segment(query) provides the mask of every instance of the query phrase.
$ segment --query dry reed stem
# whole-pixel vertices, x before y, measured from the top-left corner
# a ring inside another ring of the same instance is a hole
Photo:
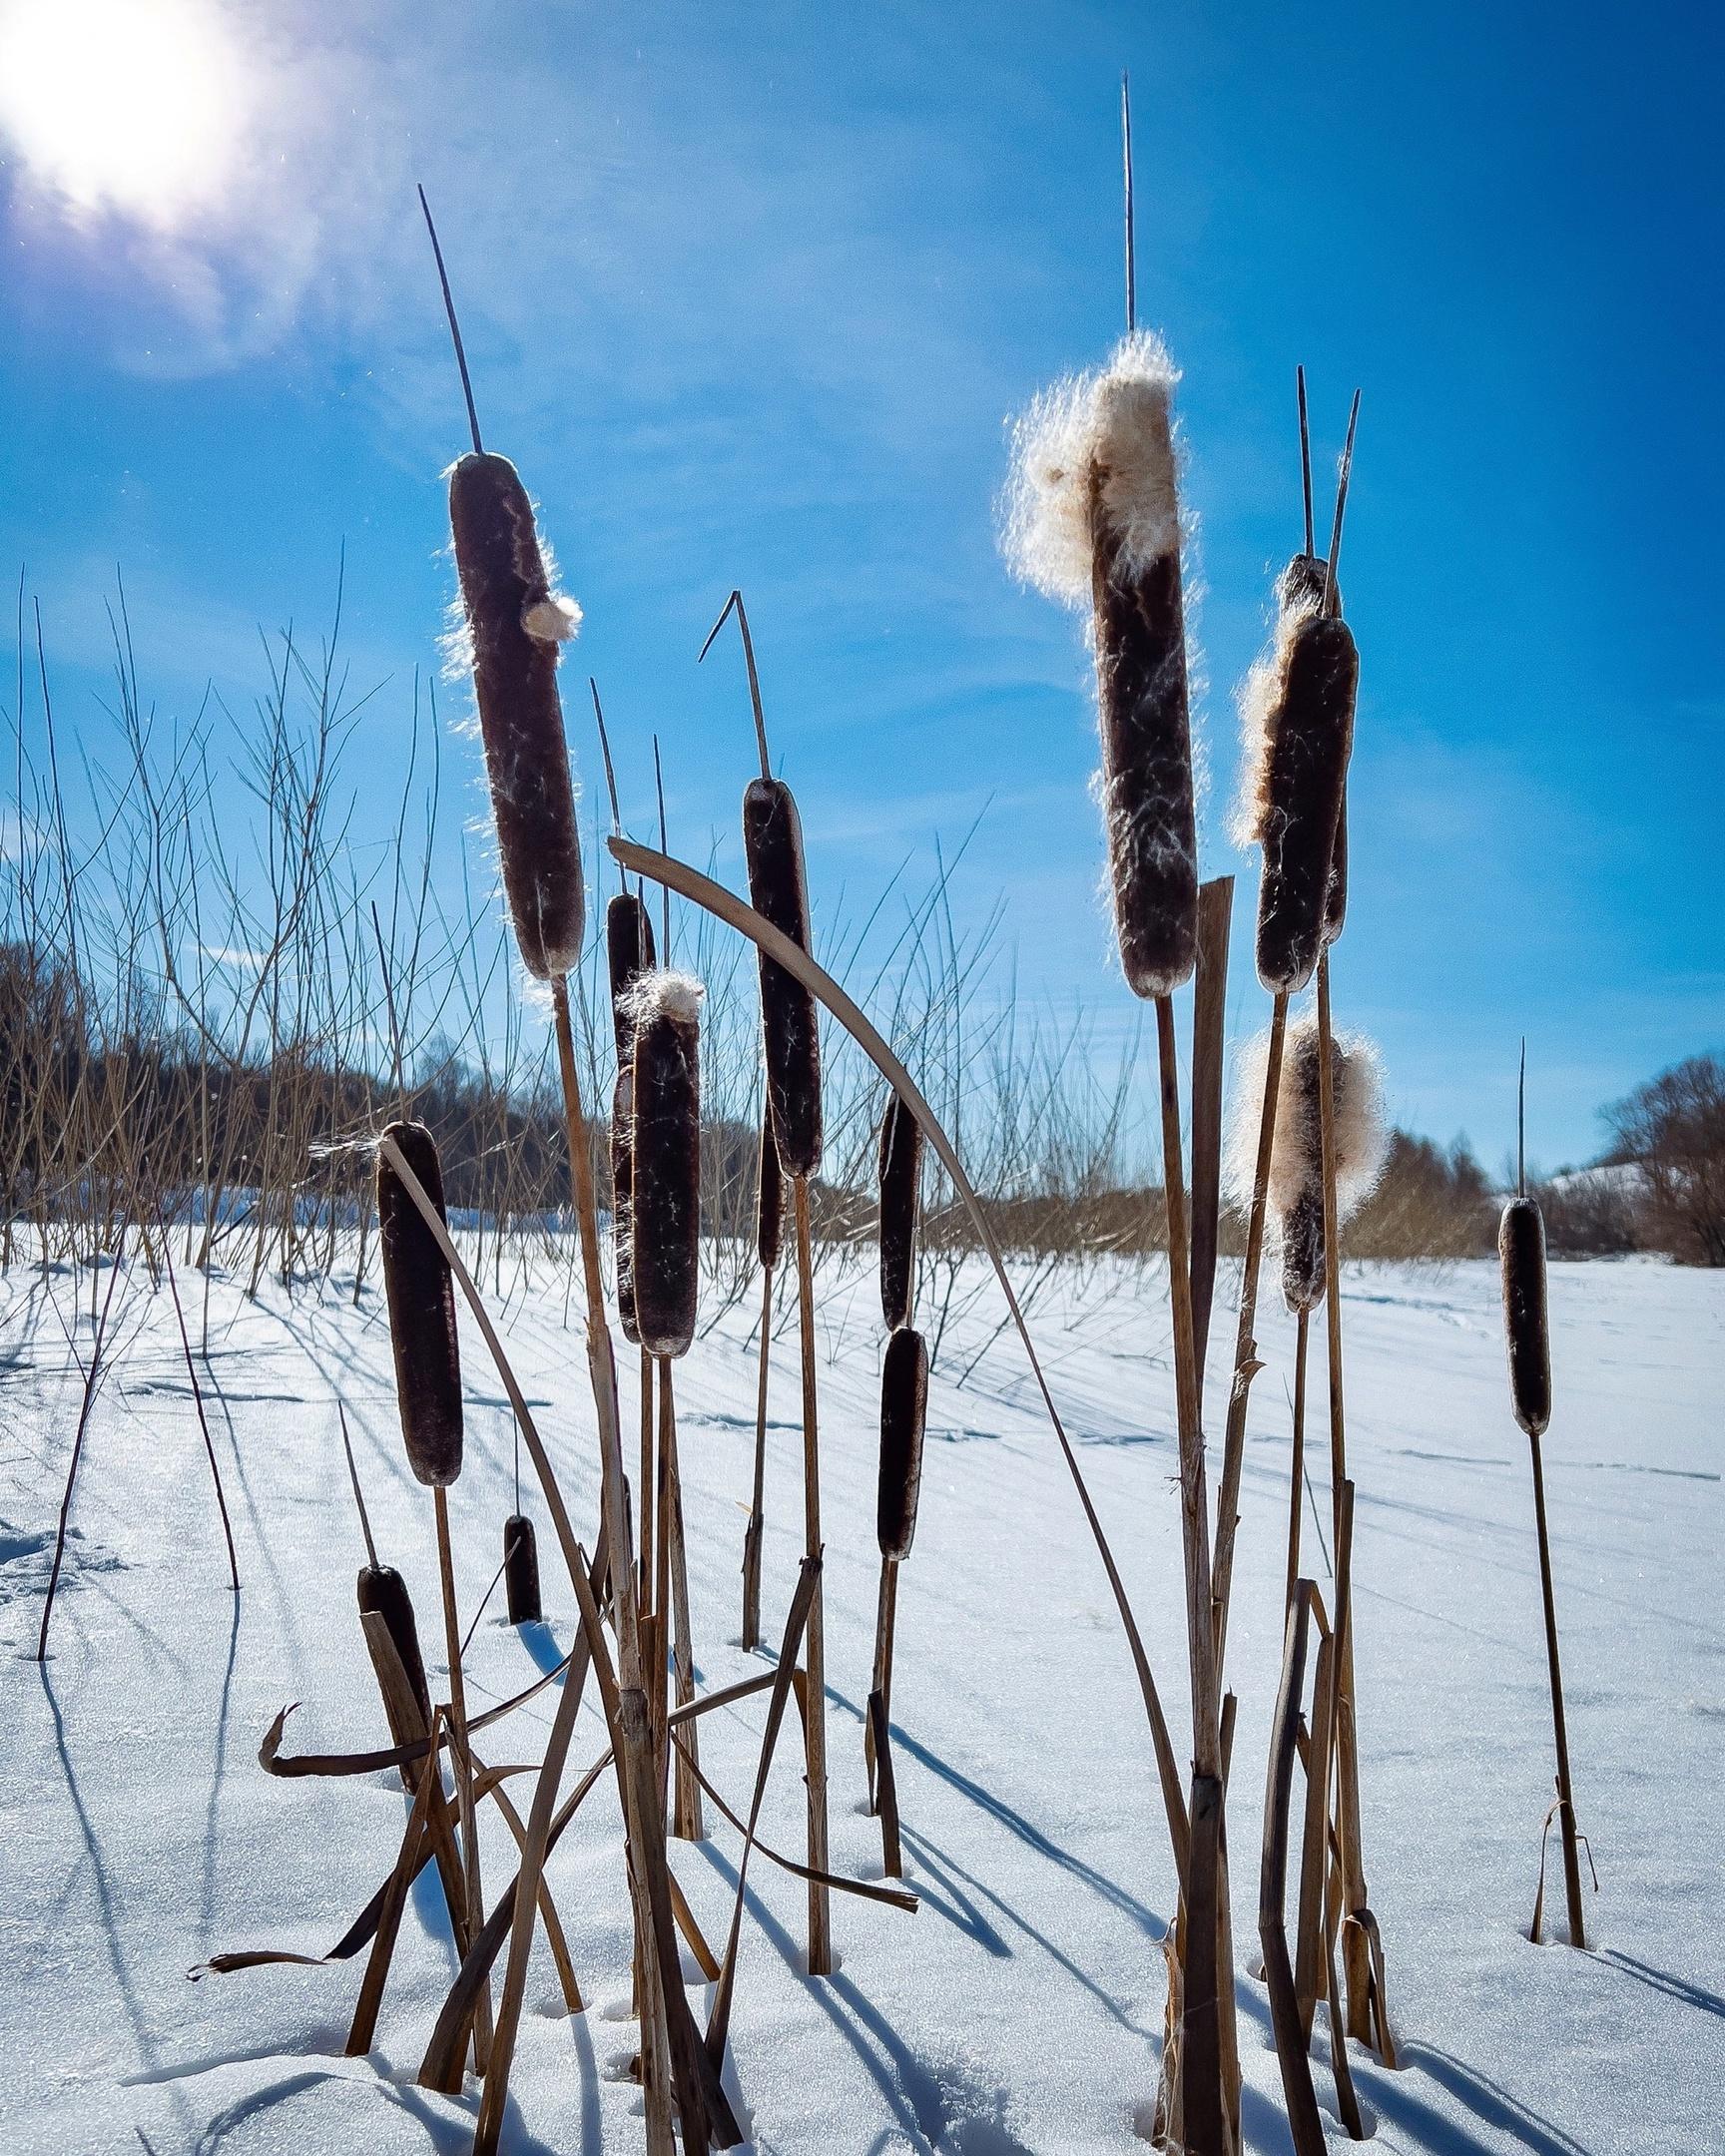
[[[743,934],[806,984],[906,1101],[947,1174],[998,1283],[1100,1558],[1131,1653],[1150,1730],[1177,1869],[1184,1874],[1188,1833],[1179,1769],[1142,1638],[1104,1530],[1055,1402],[992,1227],[951,1141],[906,1068],[854,999],[802,948],[733,892],[687,864],[621,836],[610,840],[610,851],[624,866],[670,887]]]
[[[1281,992],[1274,997],[1265,1065],[1265,1092],[1241,1280],[1234,1366],[1225,1431],[1223,1462],[1220,1480],[1214,1567],[1216,1657],[1219,1673],[1225,1662],[1227,1625],[1250,1386],[1259,1368],[1255,1336],[1257,1299],[1266,1231],[1269,1180],[1287,1020],[1287,995]]]
[[[1304,1451],[1309,1340],[1309,1310],[1303,1306],[1297,1313],[1295,1368],[1292,1414],[1292,1452],[1285,1609],[1292,1607],[1300,1559],[1304,1473]]]
[[[1341,1833],[1346,1910],[1352,1916],[1367,1906],[1361,1824],[1350,1595],[1344,1596],[1344,1584],[1351,1581],[1353,1494],[1347,1475],[1338,1212],[1336,1182],[1334,1055],[1331,1009],[1329,946],[1322,948],[1318,962],[1319,1080],[1325,1246],[1327,1352],[1332,1462],[1333,1512],[1338,1562],[1337,1665],[1340,1693],[1337,1728]],[[1348,1995],[1348,2034],[1368,2044],[1373,2042],[1370,2007],[1371,1971],[1365,1938],[1357,1925],[1348,1925],[1342,1936]]]
[[[685,1707],[695,1700],[694,1667],[682,1495],[671,1363],[668,1357],[662,1365],[661,1380],[665,1409],[667,1511],[662,1526],[670,1552],[672,1656],[676,1680],[676,1706]],[[690,1767],[697,1739],[692,1728],[687,1749],[677,1751],[672,1832],[680,1839],[695,1842],[705,1839],[698,1786]]]
[[[427,1839],[429,1800],[437,1778],[429,1771],[421,1779],[412,1803],[395,1866],[385,1886],[384,1898],[343,2049],[347,2057],[363,2056],[370,2051],[389,1967],[410,1883],[417,1872],[421,1845]],[[433,1709],[432,1741],[442,1708]]]
[[[751,1510],[744,1542],[742,1648],[753,1652],[760,1640],[761,1577],[764,1534],[764,1493],[774,1268],[762,1266],[762,1284],[757,1410]]]
[[[453,1574],[446,1487],[439,1484],[433,1490],[437,1552],[450,1690],[451,1755],[455,1766],[463,1846],[464,1886],[468,1932],[475,1932],[484,1919],[478,1826],[473,1794],[472,1766],[467,1747],[466,1705],[461,1642]],[[475,2015],[473,2046],[475,2072],[484,2076],[489,2062],[491,2032],[491,2000],[488,1982],[481,1990]]]
[[[1289,1604],[1281,1684],[1272,1729],[1264,1813],[1259,1907],[1259,1928],[1273,2029],[1296,2156],[1324,2156],[1325,2141],[1315,2093],[1286,1930],[1286,1901],[1291,1801],[1311,1609],[1311,1582],[1300,1581]]]
[[[799,1329],[803,1414],[806,1559],[819,1562],[822,1555],[817,1369],[814,1319],[814,1276],[808,1179],[800,1176],[792,1179],[799,1292]],[[823,1587],[818,1574],[806,1628],[804,1664],[809,1692],[804,1716],[808,1800],[808,1848],[810,1869],[824,1873],[830,1870]],[[809,1974],[825,1977],[832,1972],[831,1899],[825,1885],[810,1881],[808,1898]]]
[[[1199,890],[1198,945],[1193,1018],[1191,1140],[1191,1286],[1197,1391],[1202,1399],[1219,1240],[1225,1014],[1233,880],[1232,875],[1204,881]]]
[[[1536,1524],[1557,1765],[1557,1784],[1566,1897],[1571,1946],[1584,1950],[1587,1945],[1576,1820],[1574,1813],[1545,1502],[1540,1438],[1531,1434],[1530,1439]]]

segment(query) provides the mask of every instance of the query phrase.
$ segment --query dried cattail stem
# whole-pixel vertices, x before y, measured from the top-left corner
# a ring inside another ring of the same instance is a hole
[[[1542,1218],[1535,1199],[1521,1194],[1503,1207],[1498,1238],[1511,1400],[1515,1418],[1530,1440],[1540,1574],[1557,1767],[1558,1802],[1570,1942],[1579,1949],[1586,1946],[1585,1916],[1570,1770],[1544,1488],[1540,1440],[1549,1423],[1552,1404],[1545,1248]]]
[[[452,1280],[446,1259],[384,1154],[379,1155],[377,1173],[379,1244],[391,1333],[401,1426],[410,1466],[418,1481],[439,1488],[452,1484],[461,1471],[463,1434],[460,1367]],[[442,1179],[435,1141],[423,1124],[391,1123],[384,1135],[394,1143],[443,1219],[444,1215]]]
[[[808,1178],[797,1176],[792,1184],[798,1271],[803,1425],[806,1557],[819,1563],[822,1553],[817,1367],[814,1323],[813,1260]],[[805,1638],[805,1758],[808,1805],[808,1861],[812,1872],[824,1875],[829,1871],[829,1816],[827,1778],[827,1724],[824,1649],[824,1598],[818,1576]],[[809,1970],[812,1975],[831,1975],[833,1964],[830,1891],[823,1879],[809,1880]]]
[[[1199,936],[1193,1012],[1191,1135],[1191,1283],[1197,1386],[1202,1398],[1219,1239],[1221,1189],[1222,1115],[1227,977],[1234,878],[1226,876],[1207,880],[1199,891]]]
[[[918,1221],[922,1138],[920,1127],[898,1095],[891,1095],[881,1126],[878,1151],[879,1205],[879,1276],[884,1321],[889,1331],[908,1326],[912,1306]]]
[[[764,1531],[764,1490],[769,1378],[773,1319],[774,1275],[780,1254],[783,1220],[782,1174],[768,1110],[764,1110],[759,1157],[757,1207],[757,1247],[762,1279],[762,1297],[758,1364],[758,1393],[751,1511],[744,1542],[742,1646],[750,1652],[759,1644],[761,1577]]]
[[[466,1893],[466,1918],[469,1936],[476,1933],[484,1921],[479,1843],[471,1757],[469,1753],[461,1638],[455,1595],[446,1487],[434,1486],[435,1521],[450,1689],[450,1738],[457,1778]],[[481,2076],[487,2071],[492,2032],[491,1990],[488,1977],[480,1992],[473,2030],[474,2071]]]
[[[461,457],[450,472],[450,517],[505,889],[523,963],[538,979],[560,978],[579,958],[586,919],[581,854],[556,671],[560,643],[573,635],[581,615],[573,602],[553,595],[528,496],[512,464],[500,455],[475,453]]]
[[[632,1057],[620,1065],[614,1085],[609,1144],[612,1196],[613,1250],[619,1323],[626,1341],[633,1346],[641,1344],[635,1298],[632,1217],[633,1208],[635,1083]]]
[[[636,1021],[632,1063],[634,1094],[632,1191],[630,1221],[634,1307],[642,1346],[657,1358],[682,1355],[693,1340],[698,1305],[700,1202],[700,984],[685,974],[660,969],[640,977],[630,1001]]]
[[[504,1576],[508,1622],[515,1626],[543,1622],[541,1585],[535,1533],[531,1520],[517,1512],[506,1520],[504,1534],[505,1559]]]
[[[784,1173],[805,1180],[820,1171],[823,1131],[819,1028],[813,995],[774,960],[762,954],[759,966],[770,1121]],[[801,948],[809,949],[811,931],[800,814],[790,788],[780,781],[761,778],[750,782],[743,800],[743,826],[751,899],[756,909]]]

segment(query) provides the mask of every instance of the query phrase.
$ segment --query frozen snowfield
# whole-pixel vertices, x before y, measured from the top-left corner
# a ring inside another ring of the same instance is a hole
[[[5,1877],[0,2147],[14,2155],[464,2151],[476,2105],[425,2094],[412,2078],[452,1957],[431,1875],[414,1891],[371,2056],[340,2057],[358,1964],[186,1979],[215,1950],[272,1944],[321,1952],[386,1873],[404,1820],[399,1780],[272,1781],[255,1758],[272,1716],[296,1699],[288,1748],[337,1750],[385,1741],[352,1601],[360,1550],[334,1409],[344,1399],[382,1551],[412,1585],[435,1690],[441,1663],[430,1503],[402,1460],[379,1296],[213,1290],[207,1383],[245,1584],[233,1597],[171,1305],[140,1277],[116,1300],[119,1352],[91,1424],[47,1665],[31,1660],[80,1387],[62,1330],[90,1283],[16,1269],[1,1285],[0,1597]],[[1351,1273],[1346,1288],[1366,1856],[1406,2070],[1354,2060],[1378,2148],[1431,2156],[1699,2156],[1725,2147],[1725,1278],[1639,1265],[1552,1268],[1556,1412],[1545,1451],[1579,1814],[1599,1867],[1587,1955],[1525,1938],[1552,1767],[1526,1447],[1508,1412],[1492,1267]],[[986,1295],[947,1333],[933,1382],[918,1541],[901,1583],[893,1722],[914,1916],[837,1898],[841,1970],[819,1985],[800,1974],[802,1885],[756,1860],[733,2029],[742,2115],[760,2151],[1128,2152],[1155,2084],[1173,1871],[1130,1661],[1076,1503],[1014,1341],[1003,1335],[961,1390],[951,1383],[999,1318]],[[1056,1288],[1031,1320],[1140,1615],[1177,1741],[1185,1724],[1184,1633],[1168,1327],[1157,1275],[1119,1274]],[[515,2152],[638,2149],[619,1826],[608,1781],[559,1848],[550,1873],[590,2010],[566,2018],[543,1942],[537,1947],[504,2144]],[[1268,1366],[1254,1389],[1228,1672],[1241,1697],[1230,1815],[1248,2148],[1289,2147],[1263,1989],[1251,1977],[1265,1747],[1280,1650],[1292,1327],[1276,1307],[1260,1328]],[[878,1310],[862,1271],[824,1309],[823,1428],[835,1865],[878,1872],[878,1829],[858,1810],[876,1575],[872,1528]],[[755,1396],[747,1302],[678,1366],[698,1661],[704,1686],[739,1676],[739,1570]],[[581,1341],[552,1277],[510,1300],[502,1330],[587,1534],[597,1485]],[[451,1499],[464,1610],[491,1579],[512,1497],[509,1417],[477,1333],[463,1318],[468,1466]],[[572,1601],[541,1525],[549,1625],[520,1635],[488,1611],[469,1654],[473,1706],[513,1693],[570,1641]],[[769,1631],[792,1584],[801,1525],[791,1342],[776,1350],[766,1569]],[[710,1937],[724,1933],[738,1842],[709,1812],[709,1842],[674,1848],[678,1873]],[[703,1722],[703,1763],[738,1804],[754,1770],[759,1701]],[[788,1736],[769,1796],[765,1838],[800,1847],[800,1758]],[[536,1757],[550,1693],[490,1733],[489,1760]],[[1233,1331],[1225,1271],[1210,1354],[1211,1472]],[[506,1835],[487,1825],[487,1888],[506,1878]],[[598,1711],[583,1707],[574,1763],[601,1750]],[[1310,1457],[1328,1531],[1320,1389]],[[1334,2148],[1346,2148],[1323,2065],[1316,2076]],[[1308,1516],[1308,1565],[1328,1584]]]

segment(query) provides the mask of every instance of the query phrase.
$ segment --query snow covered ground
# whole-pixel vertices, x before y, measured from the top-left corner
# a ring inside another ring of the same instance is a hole
[[[464,2151],[475,2104],[424,2094],[412,2077],[452,1956],[436,1886],[415,1890],[371,2056],[340,2057],[356,1968],[269,1969],[188,1983],[186,1970],[224,1947],[325,1948],[387,1871],[403,1821],[399,1780],[283,1783],[257,1767],[258,1740],[290,1700],[289,1749],[344,1749],[383,1741],[352,1599],[359,1547],[334,1410],[345,1401],[382,1549],[413,1586],[435,1687],[440,1664],[430,1503],[401,1458],[380,1300],[342,1289],[212,1293],[207,1382],[245,1583],[233,1597],[171,1305],[139,1279],[117,1299],[119,1353],[92,1420],[47,1666],[31,1659],[80,1387],[62,1329],[90,1282],[16,1270],[0,1285],[5,1436],[0,1442],[0,1784],[5,1860],[0,2148],[44,2152]],[[1525,1938],[1552,1765],[1526,1448],[1508,1413],[1492,1268],[1371,1270],[1346,1283],[1366,1852],[1406,2070],[1354,2062],[1380,2148],[1438,2156],[1621,2156],[1725,2149],[1725,1611],[1721,1591],[1725,1278],[1640,1265],[1553,1268],[1556,1410],[1546,1455],[1579,1813],[1601,1877],[1588,1955]],[[761,2151],[1126,2152],[1155,2085],[1172,1871],[1136,1685],[1101,1573],[1017,1347],[1003,1336],[960,1390],[951,1381],[999,1319],[985,1294],[947,1337],[933,1383],[919,1535],[901,1584],[893,1720],[915,1916],[839,1898],[840,1971],[819,1985],[800,1974],[802,1886],[757,1861],[733,2028],[745,2121]],[[1182,1593],[1167,1322],[1155,1275],[1119,1274],[1057,1287],[1031,1319],[1137,1605],[1177,1737],[1185,1722]],[[638,2148],[617,1816],[606,1782],[558,1851],[550,1872],[590,2010],[565,2017],[542,1943],[535,1958],[505,2146],[559,2152]],[[823,1416],[835,1864],[878,1871],[877,1827],[858,1811],[876,1575],[872,1533],[877,1333],[862,1277],[824,1311]],[[1242,1697],[1229,1821],[1240,1961],[1254,1948],[1258,1822],[1280,1635],[1292,1326],[1275,1311],[1253,1399],[1229,1669]],[[678,1370],[698,1659],[704,1686],[734,1679],[754,1379],[746,1310],[733,1311]],[[560,1277],[510,1304],[502,1330],[587,1533],[597,1504],[583,1357]],[[464,1319],[469,1464],[452,1497],[461,1600],[470,1610],[493,1573],[512,1496],[509,1420],[480,1340]],[[514,1692],[571,1639],[571,1599],[543,1530],[549,1625],[520,1635],[488,1611],[469,1654],[474,1705]],[[767,1551],[769,1628],[793,1581],[800,1514],[790,1346],[775,1380]],[[1262,1986],[1240,1979],[1247,2146],[1289,2147]],[[738,1845],[711,1817],[708,1843],[675,1850],[679,1875],[710,1936],[723,1933]],[[739,1802],[753,1772],[760,1703],[704,1722],[703,1764]],[[769,1795],[766,1838],[798,1848],[802,1786],[789,1744]],[[536,1757],[550,1693],[497,1729],[489,1758]],[[1218,1431],[1232,1326],[1222,1284],[1208,1421]],[[601,1749],[598,1715],[583,1708],[575,1762]],[[507,1877],[505,1836],[487,1828],[487,1881]],[[1327,1522],[1323,1432],[1311,1456]]]

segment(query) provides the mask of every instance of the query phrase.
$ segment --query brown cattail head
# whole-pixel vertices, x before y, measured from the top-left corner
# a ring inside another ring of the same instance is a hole
[[[610,1160],[613,1194],[613,1244],[619,1321],[627,1343],[641,1345],[636,1317],[632,1249],[632,1218],[634,1139],[633,1022],[631,1018],[628,1060],[621,1057],[614,1089],[610,1133]]]
[[[1270,752],[1277,735],[1276,707],[1283,690],[1293,638],[1301,624],[1324,609],[1329,571],[1328,559],[1303,552],[1292,557],[1275,583],[1276,628],[1270,651],[1249,670],[1238,699],[1242,722],[1242,778],[1240,800],[1230,821],[1234,837],[1243,847],[1262,842],[1269,810]],[[1322,938],[1327,945],[1339,939],[1346,918],[1348,857],[1346,785],[1344,781],[1325,895]],[[1339,588],[1331,596],[1331,610],[1339,616],[1343,605]]]
[[[393,1567],[367,1564],[358,1571],[356,1586],[357,1605],[361,1615],[376,1613],[382,1620],[427,1725],[430,1719],[431,1705],[412,1603],[403,1578]]]
[[[764,952],[759,961],[770,1122],[784,1172],[796,1179],[812,1178],[820,1168],[823,1140],[820,1051],[817,1013],[813,993]],[[806,952],[810,947],[810,918],[800,817],[791,789],[781,781],[759,778],[750,782],[743,800],[743,825],[751,898],[754,908]]]
[[[1312,978],[1323,939],[1339,821],[1352,743],[1359,665],[1352,633],[1339,617],[1308,613],[1296,623],[1280,651],[1281,666],[1266,713],[1257,831],[1263,850],[1257,941],[1257,968],[1262,984],[1273,992],[1296,992]]]
[[[573,602],[553,595],[528,497],[512,464],[499,455],[471,453],[459,459],[450,472],[450,518],[505,889],[523,963],[531,974],[546,980],[565,974],[578,959],[586,920],[581,855],[556,672],[559,644],[574,634],[581,614]]]
[[[506,1521],[504,1532],[504,1573],[508,1621],[512,1625],[542,1622],[543,1613],[535,1533],[531,1522],[525,1515],[515,1514]]]
[[[1196,957],[1198,880],[1176,456],[1172,428],[1172,392],[1179,375],[1158,337],[1138,330],[1122,341],[1104,368],[1044,394],[1015,429],[1013,474],[1007,501],[1006,552],[1020,575],[1057,597],[1092,604],[1102,755],[1100,782],[1117,934],[1124,972],[1135,993],[1147,997],[1169,994],[1192,974]]]
[[[879,1466],[877,1496],[877,1537],[882,1558],[900,1562],[908,1556],[914,1533],[918,1501],[927,1390],[927,1354],[922,1337],[905,1326],[893,1331],[886,1344],[882,1369]]]
[[[919,1123],[901,1097],[895,1093],[890,1098],[881,1127],[879,1143],[879,1267],[882,1308],[886,1327],[895,1330],[909,1324],[914,1276],[923,1135]]]
[[[681,1356],[693,1341],[698,1301],[700,1202],[700,1106],[699,1011],[703,988],[687,974],[662,969],[641,976],[629,1000],[636,1020],[633,1058],[634,1144],[631,1234],[635,1315],[642,1346],[654,1356]]]
[[[656,965],[656,952],[650,916],[640,895],[626,891],[611,897],[606,910],[606,939],[617,1058],[620,1070],[628,1061],[633,1045],[633,1019],[624,1011],[625,1000],[638,976]]]
[[[772,1133],[770,1109],[764,1108],[758,1172],[757,1217],[757,1242],[759,1263],[764,1270],[772,1271],[779,1262],[783,1224],[783,1181],[778,1148]]]
[[[1504,1207],[1500,1221],[1498,1241],[1511,1398],[1516,1421],[1531,1438],[1541,1436],[1550,1420],[1551,1398],[1545,1244],[1541,1213],[1533,1198],[1519,1195]]]
[[[450,1486],[459,1476],[462,1460],[463,1423],[458,1343],[452,1279],[446,1258],[386,1155],[379,1154],[376,1192],[381,1260],[392,1341],[400,1418],[409,1464],[418,1481],[430,1486]],[[437,1149],[429,1131],[417,1123],[395,1122],[383,1134],[396,1146],[441,1219],[444,1215],[443,1189]]]
[[[1305,1013],[1287,1028],[1276,1107],[1267,1195],[1273,1248],[1280,1249],[1285,1297],[1292,1311],[1311,1311],[1323,1300],[1325,1281],[1319,1031],[1315,1014]],[[1332,1035],[1332,1081],[1338,1227],[1345,1225],[1377,1184],[1388,1148],[1377,1051],[1360,1035]],[[1230,1202],[1240,1214],[1250,1210],[1267,1068],[1268,1036],[1261,1036],[1242,1053],[1228,1144],[1227,1183]]]

